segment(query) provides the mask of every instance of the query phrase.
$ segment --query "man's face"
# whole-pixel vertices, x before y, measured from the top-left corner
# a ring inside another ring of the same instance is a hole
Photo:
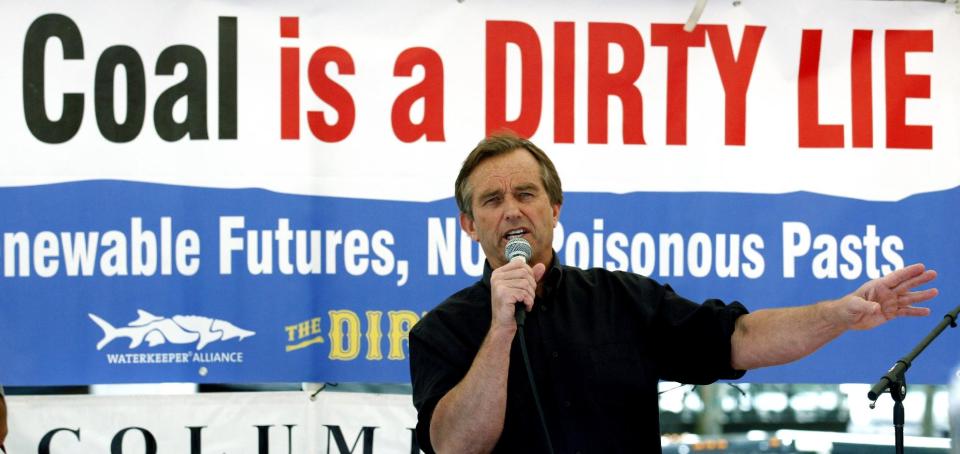
[[[479,242],[492,267],[497,268],[505,264],[504,251],[507,241],[514,236],[521,236],[531,243],[533,254],[529,264],[542,263],[549,266],[552,255],[553,230],[558,220],[560,205],[551,203],[542,183],[539,163],[526,149],[517,149],[510,152],[485,160],[475,168],[468,178],[467,183],[472,195],[471,205],[473,212],[473,218],[464,213],[460,214],[461,227],[474,240]]]

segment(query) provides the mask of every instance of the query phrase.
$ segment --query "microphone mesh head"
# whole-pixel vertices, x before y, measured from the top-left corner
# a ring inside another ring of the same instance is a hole
[[[516,257],[523,257],[525,262],[531,258],[532,254],[532,247],[528,241],[521,237],[517,237],[509,240],[505,248],[505,258],[509,261]]]

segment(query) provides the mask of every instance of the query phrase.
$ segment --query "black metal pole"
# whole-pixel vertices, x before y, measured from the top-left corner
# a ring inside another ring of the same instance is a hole
[[[895,454],[904,454],[904,420],[905,422],[903,401],[906,394],[906,386],[905,379],[901,376],[902,380],[898,380],[890,386],[891,396],[895,402],[893,412],[893,420],[895,431]]]
[[[883,392],[889,389],[895,402],[894,409],[894,418],[896,453],[900,454],[904,452],[903,428],[904,420],[904,410],[902,402],[906,394],[906,377],[905,373],[911,365],[913,360],[935,339],[948,327],[957,327],[957,319],[960,314],[960,304],[951,311],[946,314],[938,325],[907,355],[896,362],[887,372],[871,389],[868,393],[868,398],[872,401],[871,408],[873,408],[875,402]]]
[[[868,394],[868,398],[872,401],[876,401],[879,397],[890,385],[897,377],[903,375],[905,371],[909,368],[913,360],[948,326],[957,327],[957,322],[958,314],[960,314],[960,305],[959,305],[944,316],[942,321],[906,356],[897,361],[888,371],[871,389]]]

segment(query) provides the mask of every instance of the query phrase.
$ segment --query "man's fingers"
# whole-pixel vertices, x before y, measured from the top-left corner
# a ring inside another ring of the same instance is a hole
[[[533,302],[534,301],[532,295],[528,292],[522,290],[514,294],[514,303],[520,303],[525,306],[525,310],[529,312],[532,308]]]
[[[927,301],[937,296],[939,292],[937,288],[932,288],[919,291],[910,292],[899,296],[896,303],[901,306],[908,306]]]
[[[880,279],[883,284],[889,288],[895,288],[902,283],[923,273],[925,269],[924,264],[916,263],[918,264],[913,264],[888,274]]]
[[[498,293],[502,303],[511,304],[522,303],[528,312],[532,309],[535,299],[537,283],[544,273],[545,268],[541,263],[531,267],[520,261],[511,261],[494,271],[491,281],[492,287],[503,289]]]
[[[535,269],[521,263],[519,268],[505,270],[499,273],[499,278],[503,284],[512,287],[527,287],[535,291],[538,279]],[[541,277],[544,271],[540,271]],[[543,266],[538,264],[539,268]]]
[[[928,316],[931,312],[929,308],[923,307],[919,307],[907,306],[899,308],[896,315],[899,316],[911,316],[915,317],[922,316]]]
[[[493,286],[503,289],[502,295],[508,299],[504,302],[511,304],[516,303],[522,303],[529,309],[533,305],[536,287],[532,276],[528,273],[523,273],[521,269],[521,273],[514,276],[501,276]]]
[[[524,297],[522,301],[525,307],[525,311],[530,312],[533,307],[535,299],[535,290],[529,289],[524,289]]]
[[[902,282],[892,289],[896,292],[900,293],[908,291],[913,288],[920,286],[929,282],[936,278],[937,274],[935,270],[927,270],[920,274],[912,277]]]
[[[538,263],[532,267],[533,275],[535,279],[535,282],[539,282],[545,273],[546,267],[542,263]]]
[[[879,303],[867,300],[860,297],[853,297],[853,303],[850,308],[851,312],[857,315],[868,315],[876,313],[882,313],[882,307]]]
[[[517,266],[508,268],[506,265],[502,268],[498,270],[500,278],[505,280],[520,279],[524,279],[529,278],[531,281],[536,282],[534,269],[522,263]]]

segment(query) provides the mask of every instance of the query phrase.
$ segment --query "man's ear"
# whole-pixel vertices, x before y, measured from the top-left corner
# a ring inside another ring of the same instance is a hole
[[[556,227],[558,223],[559,216],[561,208],[561,204],[554,204],[552,205],[553,217],[553,227]]]
[[[472,240],[479,242],[477,234],[473,217],[465,212],[461,212],[459,216],[460,223],[461,229],[469,235]]]

